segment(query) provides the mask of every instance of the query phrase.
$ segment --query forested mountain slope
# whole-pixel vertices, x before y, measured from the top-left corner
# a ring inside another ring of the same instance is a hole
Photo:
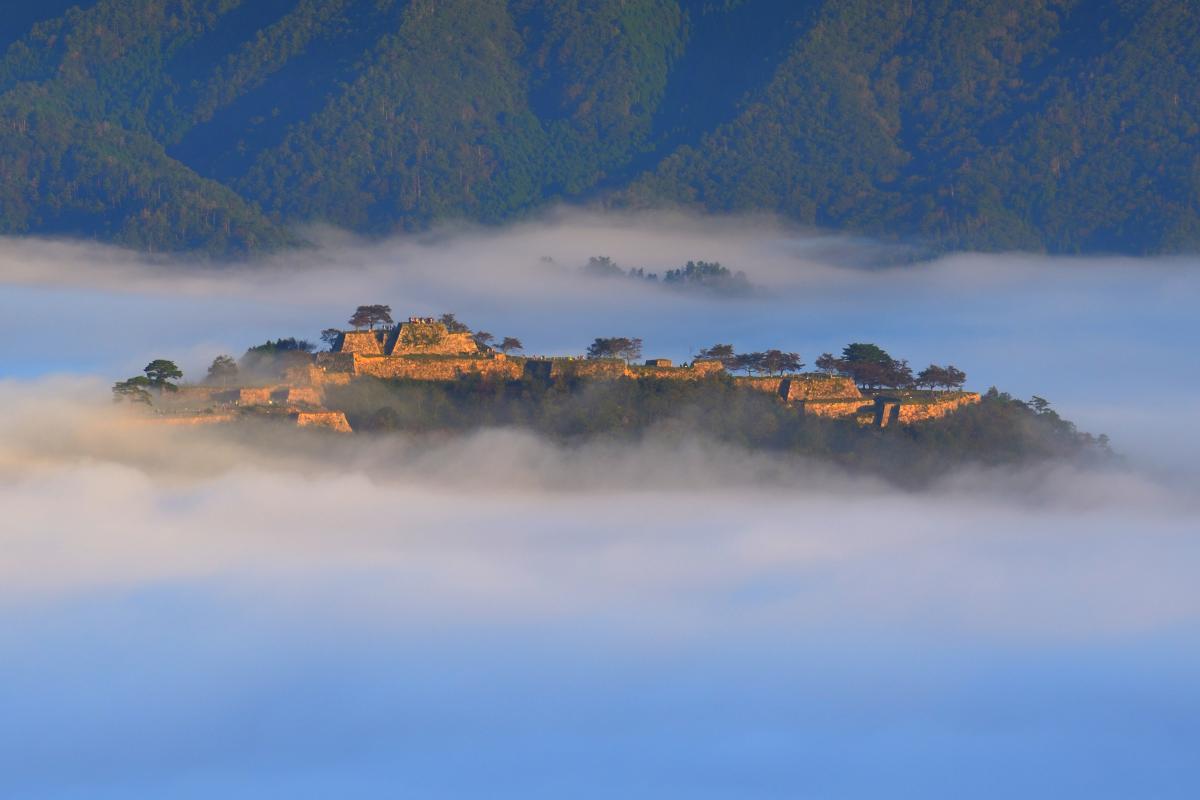
[[[61,0],[17,1],[0,25],[0,232],[91,236],[152,250],[251,251],[295,243],[303,223],[324,222],[374,234],[424,227],[443,218],[500,222],[559,199],[629,206],[684,204],[711,210],[770,210],[808,224],[927,241],[941,247],[1142,253],[1194,249],[1200,242],[1200,43],[1200,4],[1181,0],[400,0],[96,0],[72,6]]]

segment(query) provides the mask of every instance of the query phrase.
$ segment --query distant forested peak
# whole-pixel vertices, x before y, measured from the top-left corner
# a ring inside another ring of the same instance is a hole
[[[710,211],[770,211],[803,224],[925,243],[932,248],[1137,253],[1192,251],[1200,241],[1200,5],[1188,0],[985,0],[968,4],[943,0],[293,0],[50,0],[6,9],[0,35],[0,234],[86,235],[148,250],[246,253],[296,244],[299,226],[318,221],[373,235],[425,228],[444,219],[502,223],[558,200],[625,207],[682,206]]]

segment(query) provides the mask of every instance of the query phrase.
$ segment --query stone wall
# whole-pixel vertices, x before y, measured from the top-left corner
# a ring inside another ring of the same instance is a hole
[[[382,332],[372,331],[349,331],[343,333],[335,346],[336,351],[342,353],[356,353],[366,355],[383,355],[383,350],[381,342]]]
[[[826,418],[841,418],[856,417],[864,408],[869,409],[873,407],[869,404],[864,405],[864,399],[837,400],[801,400],[796,405],[803,415]]]
[[[785,378],[781,386],[781,395],[789,402],[812,400],[855,399],[861,401],[862,396],[857,386],[851,378],[838,376],[814,375],[802,375]]]
[[[508,379],[526,378],[548,380],[560,377],[575,377],[599,379],[613,379],[625,377],[655,377],[671,379],[693,380],[719,374],[724,370],[719,361],[701,360],[689,366],[669,367],[643,366],[628,366],[622,361],[613,359],[551,358],[506,357],[502,354],[484,354],[476,348],[473,356],[447,357],[406,355],[382,357],[340,352],[320,353],[304,375],[295,380],[317,386],[348,383],[354,375],[369,375],[382,378],[403,378],[417,380],[452,380],[462,373],[476,373]],[[776,391],[780,379],[773,379]],[[447,334],[452,337],[468,334]]]
[[[753,377],[735,376],[733,379],[734,384],[741,388],[746,388],[781,396],[780,389],[782,381],[782,377]]]
[[[322,392],[319,385],[295,385],[285,384],[276,386],[227,388],[211,387],[183,387],[171,396],[171,402],[160,405],[173,409],[196,408],[207,406],[227,406],[232,405],[249,407],[254,406],[303,404],[310,405],[320,405],[322,401]]]
[[[206,386],[180,386],[176,392],[165,392],[160,395],[152,393],[153,405],[157,408],[172,411],[197,410],[206,408],[218,402],[218,397],[229,390],[220,387]]]
[[[389,379],[404,379],[434,381],[451,381],[464,374],[478,374],[489,377],[514,380],[522,376],[523,364],[515,359],[467,358],[370,358],[356,357],[354,364],[354,374]]]
[[[357,354],[337,352],[323,352],[316,355],[314,367],[325,372],[353,372]]]
[[[317,356],[317,363],[306,366],[302,371],[297,371],[288,375],[288,383],[292,386],[310,386],[318,389],[327,385],[346,385],[353,377],[352,371],[355,357],[351,354],[329,353],[322,353]]]
[[[310,386],[285,386],[274,389],[271,393],[271,402],[288,405],[298,405],[296,404],[319,406],[323,401],[323,393],[318,387]]]
[[[864,424],[872,424],[877,427],[886,427],[892,424],[902,424],[907,425],[944,417],[965,406],[980,403],[981,399],[980,394],[968,392],[957,392],[942,397],[924,398],[913,398],[902,395],[894,396],[881,395],[876,397],[869,415],[864,414],[861,420]]]
[[[708,360],[695,361],[692,365],[675,366],[650,364],[630,366],[625,372],[629,377],[650,377],[667,379],[696,380],[722,373],[724,368],[721,362]],[[664,358],[656,361],[666,361]]]
[[[230,400],[238,405],[248,406],[251,405],[269,405],[272,401],[273,387],[244,387],[229,393]]]
[[[717,360],[705,360],[697,360],[692,363],[691,369],[693,373],[699,376],[710,376],[720,374],[724,372],[725,368],[721,361]]]
[[[567,377],[598,379],[616,379],[631,375],[624,361],[612,359],[552,359],[550,373],[550,378]]]
[[[694,380],[723,372],[720,361],[700,360],[689,366],[672,367],[637,365],[631,366],[617,359],[556,358],[544,359],[506,358],[496,354],[455,357],[419,356],[369,356],[358,353],[320,353],[308,371],[307,382],[317,393],[296,386],[288,395],[276,398],[262,398],[263,389],[238,389],[237,402],[242,405],[270,402],[321,404],[320,386],[347,384],[360,374],[386,379],[451,381],[469,373],[506,381],[527,378],[549,380],[564,377],[593,379],[652,378]],[[979,394],[959,393],[932,400],[902,396],[891,398],[899,404],[877,413],[870,398],[865,398],[850,377],[811,374],[765,377],[733,377],[736,386],[775,395],[809,416],[835,418],[862,415],[865,422],[884,426],[890,421],[906,424],[942,417],[967,404],[979,403]]]
[[[321,411],[319,412],[298,412],[291,415],[298,427],[306,427],[321,428],[343,433],[351,433],[352,429],[342,411]]]
[[[770,377],[734,377],[734,383],[741,387],[774,394],[789,402],[812,400],[858,399],[863,396],[851,378],[839,376],[829,376],[821,374],[803,374],[805,375]]]
[[[322,373],[320,378],[313,381],[314,385],[320,386],[331,385],[348,385],[354,377],[352,373],[346,372],[336,372],[334,373]]]
[[[944,417],[965,406],[981,403],[981,396],[977,393],[963,392],[927,403],[911,403],[902,401],[898,412],[897,421],[903,424],[911,424],[917,422]]]
[[[390,356],[415,355],[479,355],[482,351],[470,332],[451,333],[442,322],[431,322],[409,321],[402,324],[391,333],[384,352]]]
[[[893,398],[881,397],[876,397],[874,404],[872,423],[875,427],[884,428],[895,422],[899,422],[899,413],[901,404],[899,400]]]

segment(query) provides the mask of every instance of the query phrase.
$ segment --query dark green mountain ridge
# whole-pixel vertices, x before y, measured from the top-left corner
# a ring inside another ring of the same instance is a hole
[[[144,249],[234,254],[295,244],[297,226],[319,221],[374,235],[421,228],[448,218],[500,223],[559,200],[629,207],[680,205],[716,212],[771,211],[805,224],[961,248],[1140,253],[1191,251],[1200,243],[1200,31],[1200,5],[1188,0],[840,0],[101,0],[79,4],[20,0],[0,24],[0,233],[94,237]]]

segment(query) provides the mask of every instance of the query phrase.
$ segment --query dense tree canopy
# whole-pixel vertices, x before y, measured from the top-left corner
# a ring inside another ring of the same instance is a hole
[[[125,401],[131,403],[150,405],[152,401],[148,388],[150,384],[149,379],[144,376],[135,376],[123,381],[116,382],[112,388],[113,398],[115,402]]]
[[[161,391],[176,391],[178,386],[170,382],[182,377],[183,373],[174,362],[166,359],[154,359],[143,370],[151,388]]]
[[[365,328],[373,331],[377,325],[393,325],[390,306],[382,304],[359,305],[349,320],[349,324],[356,329]]]
[[[769,211],[802,223],[927,241],[936,247],[1144,253],[1182,250],[1200,245],[1200,46],[1200,5],[1190,0],[1057,0],[952,2],[948,0],[447,0],[433,4],[388,0],[92,0],[68,11],[63,0],[8,9],[0,35],[0,234],[69,234],[100,238],[154,251],[199,249],[239,253],[296,244],[303,223],[324,222],[371,234],[420,229],[442,219],[501,222],[563,198],[638,208],[666,203],[720,211]],[[715,263],[695,262],[664,276],[664,282],[735,286],[739,279]]]
[[[458,320],[455,314],[451,313],[445,313],[438,319],[446,328],[449,333],[466,333],[470,332],[470,326]]]
[[[237,379],[238,369],[236,361],[230,355],[218,355],[213,361],[207,371],[207,383],[222,385],[229,385]]]
[[[178,385],[171,382],[182,377],[183,373],[174,362],[166,359],[154,359],[143,370],[143,374],[115,383],[112,388],[114,401],[151,404],[151,390],[159,394],[178,391]]]
[[[616,337],[602,338],[595,339],[587,349],[587,357],[592,358],[619,358],[627,361],[636,359],[641,357],[643,343],[641,338]]]
[[[704,359],[718,360],[726,363],[735,356],[733,345],[719,343],[703,349],[697,353],[697,358]]]
[[[957,389],[962,387],[966,380],[966,374],[952,365],[946,367],[931,365],[919,373],[913,381],[917,386],[926,386],[931,389],[941,388],[950,389]]]
[[[776,349],[772,349],[762,352],[760,362],[763,370],[769,374],[798,373],[803,367],[804,363],[798,354],[793,352],[786,352]]]
[[[310,360],[310,355],[317,347],[307,340],[289,337],[273,340],[268,340],[262,344],[250,347],[239,361],[239,371],[261,377],[277,378],[282,377],[289,368],[307,365]]]
[[[326,344],[329,349],[333,350],[341,339],[343,334],[341,330],[336,328],[329,328],[322,330],[320,336],[321,341]]]

